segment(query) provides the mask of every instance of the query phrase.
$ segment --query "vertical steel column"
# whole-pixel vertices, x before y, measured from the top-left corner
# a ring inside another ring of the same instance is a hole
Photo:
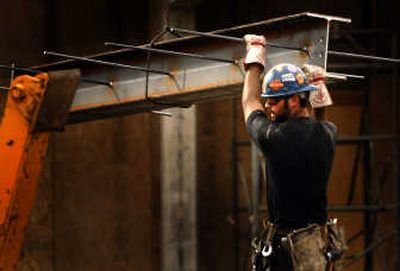
[[[363,178],[364,182],[364,203],[367,207],[372,203],[370,195],[371,195],[371,154],[370,141],[365,141],[363,144],[363,154],[364,174]],[[365,89],[363,100],[364,115],[363,118],[363,134],[370,134],[370,112],[369,103],[371,87],[370,82],[367,82],[367,85]],[[365,244],[364,246],[366,250],[373,242],[374,238],[374,231],[372,223],[372,215],[370,211],[366,210],[364,214],[364,228],[366,229],[365,240]],[[365,257],[365,271],[372,271],[373,267],[373,254],[370,250]]]
[[[393,64],[392,75],[392,127],[393,133],[397,135],[397,140],[393,144],[393,174],[394,186],[395,214],[395,234],[395,246],[394,250],[396,259],[395,260],[396,270],[400,270],[400,212],[399,208],[400,194],[400,190],[399,165],[399,155],[400,151],[398,122],[399,120],[399,110],[398,106],[399,100],[398,89],[398,66]],[[397,58],[397,42],[398,38],[397,33],[392,33],[392,57]]]
[[[237,116],[238,112],[237,107],[237,98],[233,98],[232,101],[232,148],[231,146],[232,152],[231,170],[232,172],[232,218],[235,223],[233,228],[234,246],[234,270],[239,271],[239,267],[240,265],[239,261],[240,251],[240,234],[238,221],[239,219],[238,213],[239,211],[238,201],[239,197],[238,192],[238,172],[237,168],[238,164],[237,143]]]
[[[161,154],[162,182],[162,199],[163,211],[162,209],[163,225],[163,253],[162,271],[195,271],[198,269],[197,258],[197,222],[196,203],[197,199],[196,188],[196,166],[197,162],[196,155],[196,105],[186,109],[178,108],[171,109],[173,118],[163,118],[161,122],[161,143],[162,149]],[[187,26],[194,27],[193,7],[190,1],[180,1],[181,6],[177,6],[171,1],[164,2],[165,22],[176,24],[183,24]]]

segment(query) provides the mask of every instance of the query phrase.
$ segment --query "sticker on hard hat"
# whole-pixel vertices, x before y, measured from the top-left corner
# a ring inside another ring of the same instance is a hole
[[[304,83],[304,79],[305,81],[304,75],[300,73],[297,73],[296,75],[296,79],[299,85],[303,85]]]
[[[287,65],[287,67],[289,71],[294,73],[298,71],[298,68],[296,66],[292,65]]]
[[[283,83],[278,80],[273,80],[269,85],[269,86],[272,90],[277,91],[283,87],[284,85]]]
[[[288,74],[283,74],[282,77],[282,82],[292,82],[296,81],[296,80],[293,74],[291,73],[286,73]]]

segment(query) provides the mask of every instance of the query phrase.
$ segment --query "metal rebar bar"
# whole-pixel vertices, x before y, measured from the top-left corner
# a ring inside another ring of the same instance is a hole
[[[178,28],[172,27],[166,27],[167,31],[171,33],[176,33],[176,32],[185,34],[202,36],[205,37],[215,38],[222,39],[235,42],[239,42],[243,43],[244,39],[242,38],[234,37],[218,34],[207,32],[201,32],[197,31]],[[283,49],[301,51],[307,53],[309,52],[306,48],[302,48],[283,45],[267,42],[266,45],[272,47]]]
[[[0,86],[0,93],[4,93],[8,92],[10,88],[5,86]]]
[[[144,72],[156,73],[171,76],[173,75],[169,72],[161,70],[153,69],[149,69],[137,66],[111,62],[105,61],[89,58],[66,54],[55,52],[47,51],[43,51],[43,55],[47,56],[47,55],[60,57],[70,59],[78,60],[96,64],[116,67],[128,69],[141,71]]]
[[[149,72],[151,64],[152,52],[148,51],[147,50],[146,63],[146,67],[147,71],[145,73],[145,101],[147,101],[153,104],[162,106],[166,106],[183,108],[187,108],[191,106],[191,104],[185,103],[178,103],[168,102],[156,100],[155,99],[150,97],[149,92],[149,78],[150,72]],[[162,37],[168,31],[165,29],[159,33],[152,38],[148,46],[153,47],[156,41]],[[171,79],[176,83],[177,87],[178,85],[176,78],[171,75]]]
[[[22,67],[13,65],[8,65],[0,64],[0,69],[7,70],[22,71],[37,74],[37,73],[41,73],[44,71],[36,70],[26,67]]]
[[[151,113],[152,113],[162,116],[172,117],[172,114],[171,113],[158,110],[152,110]]]
[[[380,61],[396,63],[400,63],[400,59],[393,58],[381,57],[369,55],[352,53],[348,52],[336,51],[328,51],[326,52],[330,55],[342,56],[347,57],[358,58],[363,59]]]
[[[10,86],[11,84],[14,79],[15,73],[15,66],[16,66],[14,62],[11,64],[10,82]]]
[[[355,79],[359,79],[361,80],[365,79],[365,76],[359,75],[349,74],[343,73],[331,72],[327,72],[326,78],[332,78],[342,80],[347,80],[349,78]]]
[[[206,60],[236,64],[235,60],[219,58],[206,56],[198,54],[189,53],[173,51],[161,49],[150,47],[143,47],[111,42],[104,42],[105,46],[111,46],[116,47],[133,49],[145,51],[171,55],[187,57],[195,58],[199,59]]]

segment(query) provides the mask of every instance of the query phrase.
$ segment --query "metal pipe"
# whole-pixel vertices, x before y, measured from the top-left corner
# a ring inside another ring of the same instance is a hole
[[[336,144],[340,145],[349,144],[361,143],[371,141],[394,141],[398,140],[397,136],[394,134],[384,134],[382,135],[366,135],[347,137],[342,137],[338,139],[337,138]],[[239,141],[238,140],[237,145],[242,146],[249,146],[251,145],[251,141]]]
[[[340,212],[390,212],[395,210],[395,204],[389,204],[385,205],[353,205],[333,206],[329,206],[327,207],[327,211]],[[249,212],[248,208],[240,208],[239,211],[244,212]],[[263,212],[267,212],[267,208],[260,208],[259,211],[265,213]]]
[[[186,34],[195,35],[206,37],[222,39],[235,42],[239,42],[243,43],[244,42],[244,38],[240,38],[234,37],[218,34],[207,32],[202,32],[191,30],[177,28],[171,27],[166,27],[167,31],[173,34],[177,32],[180,33]],[[271,47],[279,48],[283,49],[300,51],[304,52],[308,54],[308,50],[304,48],[295,47],[283,45],[276,44],[274,43],[268,42],[265,44]]]
[[[134,70],[138,70],[138,71],[154,73],[162,74],[170,76],[172,76],[173,75],[169,72],[155,69],[149,69],[137,66],[111,62],[94,59],[83,57],[71,55],[55,52],[48,51],[44,51],[43,54],[45,56],[49,55],[54,56],[70,59],[78,60],[96,64],[116,67]]]
[[[105,46],[110,46],[124,48],[135,49],[150,52],[173,55],[177,56],[190,57],[199,59],[206,60],[236,64],[236,61],[234,60],[218,58],[205,56],[197,54],[180,52],[172,51],[149,47],[143,47],[111,42],[104,42]]]
[[[352,53],[348,52],[336,51],[327,51],[328,54],[331,55],[341,56],[348,57],[365,59],[372,60],[389,62],[396,63],[400,63],[400,59],[394,58],[381,57],[368,55]]]
[[[335,206],[330,206],[326,209],[329,211],[346,212],[372,212],[389,211],[393,211],[395,207],[394,204],[392,205],[355,205]]]
[[[375,141],[396,141],[397,139],[396,135],[389,134],[385,135],[386,134],[382,135],[366,135],[350,137],[344,137],[340,138],[337,140],[337,144],[350,144],[366,142]]]

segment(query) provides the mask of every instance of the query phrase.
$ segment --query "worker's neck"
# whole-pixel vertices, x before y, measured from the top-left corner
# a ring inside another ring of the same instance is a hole
[[[308,110],[307,109],[307,108],[300,107],[299,109],[294,111],[290,114],[289,118],[303,118],[310,117],[310,114]]]

